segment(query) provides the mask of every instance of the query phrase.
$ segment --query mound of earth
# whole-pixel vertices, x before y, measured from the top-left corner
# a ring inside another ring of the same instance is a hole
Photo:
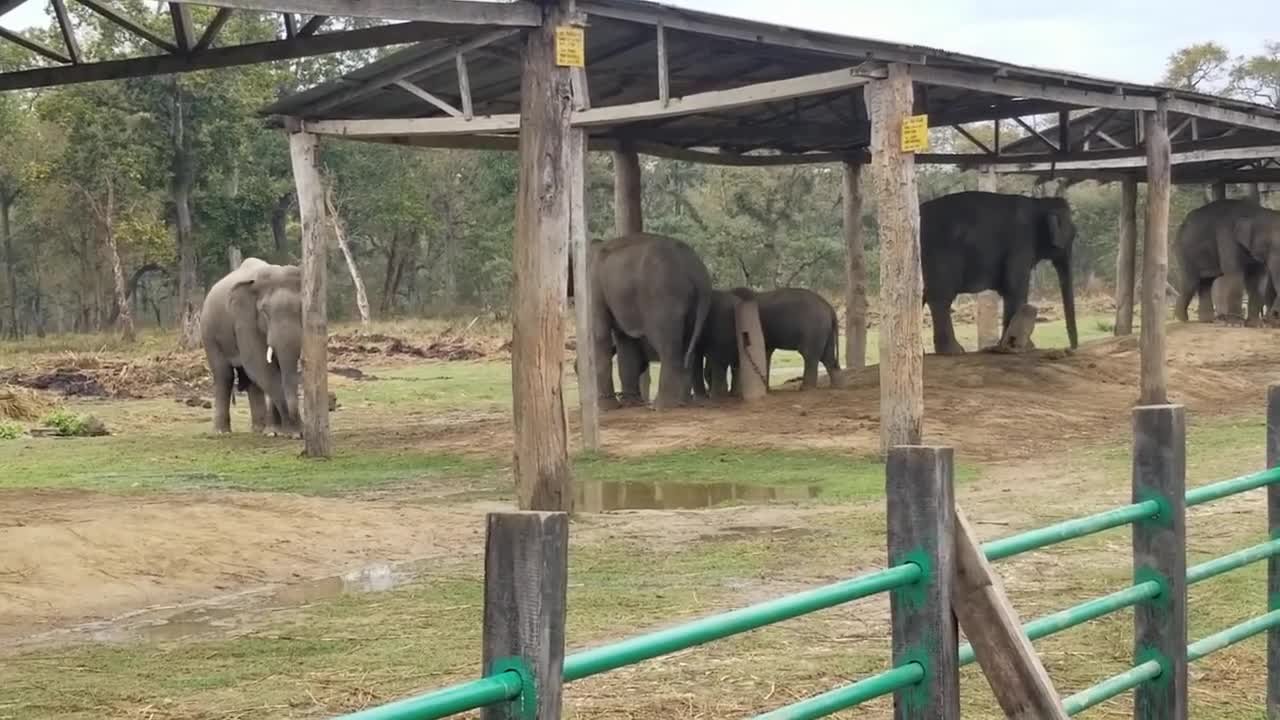
[[[66,396],[84,397],[143,398],[207,391],[211,384],[203,355],[196,352],[174,352],[138,359],[111,358],[92,355],[68,355],[39,361],[21,368],[0,369],[0,383],[53,392]]]
[[[332,357],[344,357],[378,355],[389,357],[404,356],[443,361],[454,361],[483,359],[495,353],[483,341],[466,339],[460,336],[445,334],[432,338],[425,345],[415,345],[404,338],[380,333],[353,332],[331,335],[329,339],[329,351]]]

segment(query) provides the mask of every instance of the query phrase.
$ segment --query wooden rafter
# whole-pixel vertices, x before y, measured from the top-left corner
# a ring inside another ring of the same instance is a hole
[[[1035,137],[1052,151],[1060,150],[1057,146],[1031,125],[1027,123],[1020,117],[1015,117],[1012,119],[1020,126]]]
[[[1100,129],[1095,131],[1095,135],[1115,148],[1123,150],[1125,149],[1129,149],[1129,147],[1118,141],[1107,133],[1102,131]]]
[[[25,2],[25,0],[0,0],[0,16],[4,15],[16,8]]]
[[[951,127],[958,132],[965,138],[985,153],[993,155],[995,154],[992,150],[979,140],[962,126],[958,124],[953,124]]]
[[[463,112],[458,109],[446,101],[414,84],[406,80],[397,80],[393,84],[408,92],[418,98],[454,117],[463,117]]]
[[[658,93],[658,99],[666,106],[669,102],[670,97],[669,82],[668,52],[667,47],[665,26],[659,22],[656,26],[657,61]]]
[[[83,60],[80,48],[75,35],[75,31],[65,4],[64,0],[51,0],[59,28],[61,32],[67,51],[72,63],[80,64]]]
[[[234,10],[229,8],[220,8],[208,25],[195,47],[193,52],[201,52],[210,48],[220,32],[226,23],[230,18]]]
[[[1117,112],[1112,109],[1098,110],[1099,116],[1092,126],[1084,133],[1081,142],[1081,148],[1088,150],[1088,144],[1097,134],[1108,120]]]
[[[313,15],[298,31],[298,37],[304,37],[314,35],[330,18],[326,15]]]
[[[282,15],[286,38],[291,39],[297,36],[298,31],[297,20],[296,16],[290,12],[284,12]]]
[[[512,2],[469,2],[461,0],[434,0],[427,2],[416,0],[202,0],[199,4],[255,11],[321,15],[483,26],[534,27],[541,23],[541,11],[537,5],[527,0],[516,0]]]
[[[189,7],[184,3],[170,2],[169,7],[177,46],[180,51],[186,53],[192,51],[196,44],[196,40],[194,36],[194,28]]]
[[[464,52],[457,52],[455,63],[461,105],[463,116],[469,119],[473,117],[473,105],[468,67]]]
[[[45,58],[61,64],[68,65],[72,63],[72,59],[63,54],[34,41],[30,40],[19,34],[0,26],[0,37],[5,39]]]
[[[82,5],[120,27],[167,52],[177,52],[177,46],[167,40],[160,37],[146,28],[114,10],[110,7],[96,0],[76,0]]]

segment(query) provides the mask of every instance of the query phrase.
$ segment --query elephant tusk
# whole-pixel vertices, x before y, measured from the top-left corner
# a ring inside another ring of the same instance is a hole
[[[271,364],[273,357],[273,348],[270,346],[268,346],[266,357],[267,362]]]

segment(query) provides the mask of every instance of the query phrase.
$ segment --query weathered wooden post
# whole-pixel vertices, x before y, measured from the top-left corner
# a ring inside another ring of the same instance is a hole
[[[1267,720],[1280,720],[1280,628],[1271,628],[1267,634]],[[1280,467],[1280,384],[1271,384],[1267,391],[1267,414],[1266,459],[1268,468]],[[1267,486],[1269,538],[1280,539],[1280,485],[1274,483]],[[1268,611],[1280,610],[1280,557],[1273,555],[1268,560]]]
[[[591,246],[588,223],[589,213],[587,185],[588,130],[576,128],[570,130],[568,163],[570,202],[570,238],[574,276],[578,284],[574,297],[577,374],[580,412],[580,430],[583,449],[596,451],[600,446],[599,423],[599,405],[600,395],[596,371],[600,358],[596,357],[592,328],[598,313],[591,290],[591,280],[594,270],[591,264]],[[585,110],[591,106],[585,70],[576,68],[570,71],[574,110]]]
[[[1166,344],[1166,291],[1168,271],[1168,231],[1170,196],[1171,149],[1168,133],[1166,102],[1158,99],[1156,112],[1143,112],[1147,160],[1147,201],[1146,206],[1140,347],[1140,402],[1149,405],[1167,402]]]
[[[1132,492],[1133,502],[1156,500],[1161,508],[1158,516],[1133,523],[1133,556],[1135,581],[1155,580],[1161,587],[1160,595],[1135,606],[1135,664],[1154,660],[1161,665],[1161,676],[1135,689],[1134,720],[1185,720],[1187,716],[1187,642],[1185,495],[1185,409],[1179,405],[1147,405],[1133,408],[1134,438]],[[1147,133],[1153,133],[1153,123],[1148,122]]]
[[[889,65],[886,78],[870,82],[864,90],[871,124],[871,160],[879,221],[880,253],[880,297],[881,319],[879,346],[881,452],[897,445],[911,445],[920,443],[924,411],[923,378],[922,305],[920,301],[923,292],[919,237],[919,205],[914,168],[914,155],[901,147],[903,121],[911,114],[913,105],[912,83],[908,67],[897,63]]]
[[[331,450],[327,380],[327,249],[332,228],[326,216],[324,180],[319,166],[319,136],[304,131],[298,121],[289,123],[291,160],[298,199],[302,230],[302,302],[303,334],[301,364],[303,388],[302,406],[304,451],[307,457],[329,457]]]
[[[864,368],[866,364],[867,324],[867,273],[862,223],[863,198],[862,193],[861,172],[864,163],[859,160],[848,159],[843,162],[843,181],[842,190],[843,222],[846,250],[846,288],[845,357],[846,367],[852,370]]]
[[[1227,198],[1226,185],[1225,181],[1216,181],[1211,185],[1210,192],[1210,197],[1211,201],[1223,200]]]
[[[620,236],[643,231],[642,192],[641,170],[638,153],[625,144],[613,153],[614,173],[615,177],[614,196],[615,235]],[[650,364],[646,360],[639,382],[639,388],[642,401],[649,402],[651,378],[649,368]]]
[[[567,582],[568,517],[566,513],[516,512],[488,514],[486,537],[482,675],[487,676],[506,671],[517,671],[524,682],[523,694],[512,703],[484,708],[480,713],[483,720],[557,720],[561,717]]]
[[[994,345],[999,342],[1002,332],[1001,297],[994,291],[982,291],[975,296],[975,320],[977,328],[977,338],[978,350]],[[978,190],[986,192],[998,192],[998,179],[993,167],[987,167],[980,170],[978,180]]]
[[[1117,252],[1116,287],[1116,313],[1113,332],[1115,336],[1125,336],[1133,333],[1134,300],[1136,272],[1137,220],[1137,178],[1129,174],[1121,182],[1121,204],[1119,220],[1119,240]]]
[[[735,306],[735,316],[739,362],[735,378],[743,402],[749,402],[757,400],[767,395],[769,381],[767,360],[757,302],[753,300],[744,300]]]
[[[953,490],[953,454],[950,448],[915,446],[896,446],[889,449],[886,468],[886,485],[888,532],[888,560],[890,567],[915,562],[924,573],[916,583],[890,591],[893,666],[916,662],[925,673],[921,682],[894,693],[894,720],[959,720],[958,631],[952,604],[955,520]]]
[[[568,21],[561,6],[552,3],[544,8],[543,25],[527,32],[524,50],[521,95],[516,231],[513,251],[512,346],[514,445],[513,471],[521,510],[570,510],[573,497],[567,441],[567,423],[563,393],[564,327],[563,303],[567,293],[567,247],[570,234],[570,129],[572,94],[569,68],[556,65],[555,29]]]

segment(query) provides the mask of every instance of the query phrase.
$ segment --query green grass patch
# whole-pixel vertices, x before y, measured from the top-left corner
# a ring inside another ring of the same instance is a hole
[[[428,407],[435,411],[443,409],[483,409],[502,410],[511,408],[511,368],[508,362],[431,362],[383,369],[367,369],[366,372],[376,376],[376,380],[343,383],[339,397],[345,406],[367,403],[388,409]]]

